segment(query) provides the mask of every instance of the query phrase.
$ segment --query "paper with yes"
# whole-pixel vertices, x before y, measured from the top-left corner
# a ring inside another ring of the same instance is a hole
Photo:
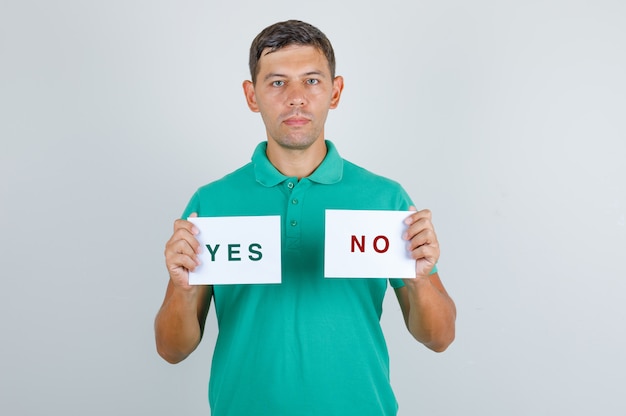
[[[280,216],[237,216],[235,217],[189,217],[188,221],[192,222],[200,231],[196,237],[201,244],[203,251],[199,256],[201,264],[193,271],[189,273],[189,285],[239,284],[254,284],[281,283],[281,228]]]

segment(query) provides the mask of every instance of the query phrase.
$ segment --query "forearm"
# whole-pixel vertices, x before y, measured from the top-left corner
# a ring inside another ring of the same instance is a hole
[[[432,350],[439,352],[443,351],[454,341],[455,333],[456,307],[452,300],[441,286],[434,284],[439,281],[438,276],[431,276],[412,279],[406,281],[406,301],[409,306],[405,317],[407,326],[414,338]]]
[[[199,316],[200,304],[204,295],[198,287],[193,290],[182,290],[169,287],[165,299],[155,319],[155,333],[157,350],[160,356],[170,363],[177,363],[185,359],[198,345],[202,337],[202,328]]]

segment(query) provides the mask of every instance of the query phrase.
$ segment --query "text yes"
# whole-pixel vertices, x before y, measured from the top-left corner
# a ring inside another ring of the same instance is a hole
[[[241,244],[227,244],[227,257],[228,261],[240,261],[243,259],[240,257],[241,251],[240,252]],[[248,259],[252,261],[258,261],[262,259],[262,251],[261,253],[262,246],[258,243],[251,243],[248,247]],[[220,247],[220,244],[216,244],[213,248],[210,244],[205,245],[211,255],[211,260],[213,263],[216,259],[216,255]]]

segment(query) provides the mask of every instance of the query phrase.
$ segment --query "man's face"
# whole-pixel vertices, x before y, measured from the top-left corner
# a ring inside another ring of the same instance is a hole
[[[264,52],[259,61],[259,71],[254,85],[249,81],[244,82],[244,89],[249,107],[253,112],[260,112],[267,131],[268,141],[273,141],[283,148],[292,149],[306,149],[319,139],[324,140],[324,126],[329,109],[335,108],[338,104],[343,84],[341,77],[332,78],[327,60],[323,53],[313,46],[292,45],[270,53]]]

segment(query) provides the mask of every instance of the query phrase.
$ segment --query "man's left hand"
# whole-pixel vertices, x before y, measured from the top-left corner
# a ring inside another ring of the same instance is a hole
[[[405,219],[405,224],[407,224],[407,229],[402,237],[409,242],[407,248],[411,253],[411,257],[416,260],[416,278],[424,277],[428,277],[438,260],[440,255],[440,250],[438,240],[432,222],[432,214],[430,210],[426,209],[418,211],[413,205],[409,209],[416,212]]]

